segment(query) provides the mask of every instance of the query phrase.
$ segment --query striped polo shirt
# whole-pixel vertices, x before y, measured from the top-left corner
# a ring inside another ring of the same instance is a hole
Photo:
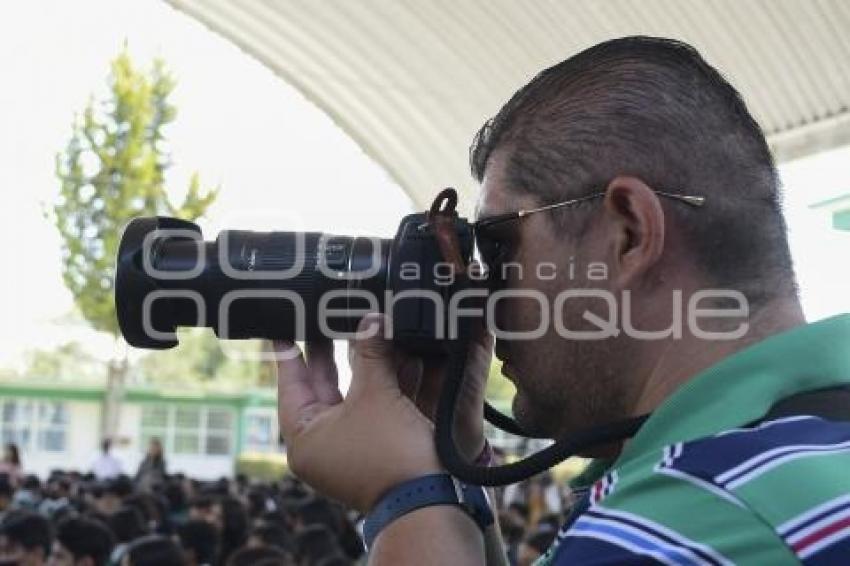
[[[850,315],[842,315],[777,334],[726,359],[686,382],[654,412],[610,468],[594,481],[551,547],[536,565],[657,564],[850,565],[850,420],[835,420],[804,414],[764,419],[777,402],[802,393],[850,386]]]

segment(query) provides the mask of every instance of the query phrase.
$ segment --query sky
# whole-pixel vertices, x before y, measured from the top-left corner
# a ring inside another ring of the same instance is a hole
[[[80,2],[23,2],[6,5],[0,20],[0,156],[0,209],[6,218],[0,224],[0,321],[0,365],[21,366],[24,351],[37,347],[48,348],[72,339],[84,341],[96,354],[109,355],[112,340],[90,333],[83,324],[68,324],[73,301],[61,282],[59,237],[42,212],[58,195],[58,183],[53,174],[55,154],[67,143],[74,114],[83,109],[90,95],[104,95],[110,62],[126,44],[136,64],[148,66],[154,57],[162,57],[179,81],[171,99],[178,109],[177,119],[166,132],[175,166],[167,172],[166,185],[179,198],[194,170],[200,173],[202,186],[221,187],[220,195],[201,226],[209,240],[222,228],[326,231],[341,234],[393,236],[401,216],[413,211],[411,202],[398,185],[317,107],[255,60],[188,17],[161,2],[84,1]]]
[[[73,300],[61,283],[59,238],[43,212],[59,192],[53,172],[55,156],[68,139],[74,114],[83,109],[89,96],[104,94],[109,63],[125,44],[136,63],[147,67],[154,57],[163,57],[179,82],[171,100],[178,108],[177,119],[167,132],[174,163],[165,180],[178,197],[193,171],[199,171],[204,187],[221,186],[221,194],[202,227],[211,236],[222,228],[318,230],[344,234],[392,236],[401,216],[412,211],[410,202],[398,185],[319,109],[261,64],[187,16],[156,0],[132,2],[87,0],[76,2],[20,2],[5,4],[0,19],[0,211],[0,365],[20,366],[27,349],[52,347],[70,340],[82,340],[97,353],[111,350],[111,341],[88,331],[83,324],[68,323]],[[815,320],[850,309],[848,291],[850,233],[831,230],[827,213],[809,208],[812,203],[850,192],[850,147],[783,164],[780,169],[785,189],[785,208],[806,317]]]

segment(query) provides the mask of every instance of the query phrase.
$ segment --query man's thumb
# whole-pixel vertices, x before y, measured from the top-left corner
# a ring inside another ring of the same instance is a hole
[[[370,313],[363,318],[358,327],[356,336],[352,342],[353,356],[351,361],[352,373],[351,393],[355,395],[362,394],[375,387],[398,389],[396,360],[394,354],[392,342],[387,336],[388,321],[386,316],[378,313]]]

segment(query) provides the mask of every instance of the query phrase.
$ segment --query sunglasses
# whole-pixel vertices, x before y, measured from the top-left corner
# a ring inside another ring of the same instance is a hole
[[[480,257],[488,267],[492,267],[504,261],[509,247],[509,236],[504,233],[500,234],[499,229],[509,223],[521,220],[536,213],[564,208],[603,197],[606,192],[598,192],[588,195],[530,209],[522,209],[517,211],[500,214],[480,219],[472,224]],[[704,205],[706,198],[702,196],[683,194],[654,190],[655,194],[681,202],[693,207],[698,208]]]

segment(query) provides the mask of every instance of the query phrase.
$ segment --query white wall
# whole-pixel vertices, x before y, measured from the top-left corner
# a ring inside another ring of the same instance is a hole
[[[168,472],[171,473],[181,472],[193,478],[205,480],[210,480],[217,479],[223,476],[232,476],[234,469],[234,459],[229,456],[189,455],[182,455],[178,456],[170,456],[167,460]]]
[[[140,445],[141,433],[141,403],[124,403],[122,407],[118,437],[119,441],[114,453],[122,462],[128,474],[133,475],[144,456],[147,446]],[[233,476],[234,460],[232,456],[186,455],[177,455],[166,453],[167,472],[172,473],[181,472],[191,477],[199,479],[217,479],[221,476]],[[233,422],[235,430],[237,424],[238,414],[234,414]],[[235,448],[235,441],[231,444]],[[234,429],[234,440],[236,432]]]
[[[69,414],[65,451],[53,453],[30,450],[21,452],[25,473],[32,473],[44,478],[54,469],[89,471],[92,463],[99,453],[101,440],[100,431],[100,403],[93,401],[65,401]],[[125,473],[133,476],[143,458],[146,447],[140,445],[141,404],[136,403],[123,403],[121,410],[119,429],[114,438],[113,454],[122,462]],[[233,474],[234,460],[232,456],[186,455],[166,455],[168,473],[180,472],[197,479],[215,479]],[[238,414],[234,414],[234,426],[232,446],[235,451]]]
[[[25,474],[32,473],[44,478],[54,469],[76,469],[83,472],[87,471],[99,448],[100,407],[98,403],[87,401],[66,401],[69,417],[66,439],[66,449],[62,452],[43,452],[32,450],[22,452],[22,462]]]
[[[134,403],[122,403],[118,431],[115,437],[115,445],[112,452],[122,463],[124,472],[131,476],[135,473],[142,458],[144,449],[139,447],[141,413],[140,406]]]

